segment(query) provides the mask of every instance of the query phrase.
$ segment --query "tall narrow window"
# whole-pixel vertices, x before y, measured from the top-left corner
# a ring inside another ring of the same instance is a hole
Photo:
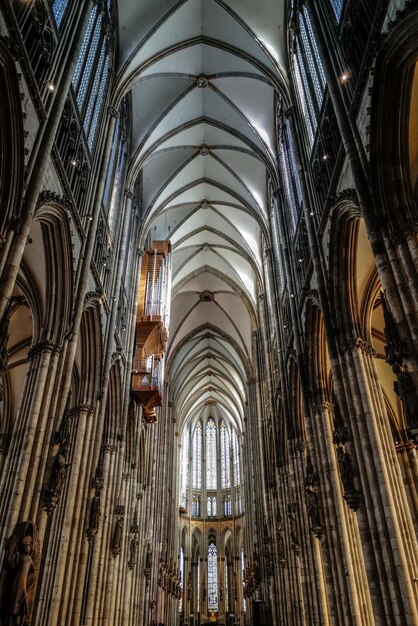
[[[188,481],[189,459],[189,431],[190,430],[186,429],[183,440],[182,456],[181,465],[181,473],[180,506],[187,510],[187,499]]]
[[[197,610],[200,611],[200,595],[201,591],[200,586],[200,561],[198,558],[197,569]]]
[[[96,104],[97,97],[101,83],[101,81],[106,59],[106,46],[104,40],[101,47],[101,48],[97,66],[95,73],[90,95],[84,116],[83,123],[85,134],[88,138],[91,123]]]
[[[302,205],[302,197],[298,171],[297,170],[295,158],[293,150],[293,142],[288,121],[282,114],[282,124],[281,129],[280,162],[284,185],[285,197],[288,204],[290,216],[291,230],[295,231],[298,221]]]
[[[333,9],[334,11],[337,22],[340,22],[344,4],[344,0],[331,0]]]
[[[241,553],[241,571],[242,581],[243,589],[245,586],[245,564],[244,549],[242,546]],[[246,604],[245,597],[243,594],[243,610],[246,611]]]
[[[232,515],[232,501],[231,494],[224,494],[222,498],[223,502],[223,509],[224,517],[231,517]]]
[[[206,428],[206,489],[216,489],[217,487],[216,455],[216,426],[214,421],[211,417],[208,421]]]
[[[224,572],[225,584],[225,611],[228,612],[229,610],[229,595],[228,574],[228,563],[226,558],[224,562],[225,564]]]
[[[210,517],[215,517],[217,514],[216,499],[216,495],[212,494],[207,496],[207,516]]]
[[[109,75],[111,40],[111,30],[107,28],[110,18],[109,5],[102,2],[93,5],[84,37],[72,79],[72,84],[76,99],[77,105],[83,120],[83,129],[90,152],[93,147],[99,120],[101,115],[105,98]]]
[[[68,2],[68,0],[54,0],[52,4],[52,12],[54,16],[55,21],[58,28],[60,27]]]
[[[197,494],[193,494],[192,499],[192,517],[201,517],[201,496]]]
[[[296,84],[301,104],[302,113],[305,120],[310,146],[311,148],[314,141],[314,137],[317,127],[317,116],[312,99],[311,90],[307,87],[308,83],[305,68],[300,50],[300,46],[297,46],[296,59],[295,57],[294,68],[296,80]]]
[[[180,586],[181,592],[179,602],[179,612],[181,613],[182,609],[182,605],[184,589],[184,551],[183,546],[181,546],[180,551],[179,567],[180,573]]]
[[[222,421],[220,429],[221,453],[221,478],[222,488],[231,488],[230,456],[230,449],[229,434],[224,421]]]
[[[201,473],[202,455],[202,428],[200,420],[196,425],[195,430],[193,436],[193,489],[202,489],[202,477]]]
[[[234,430],[232,433],[232,438],[233,460],[234,483],[235,487],[239,485],[241,481],[240,474],[239,446],[238,439]]]
[[[73,85],[76,95],[77,104],[80,110],[82,109],[87,93],[96,57],[97,50],[98,50],[101,37],[101,32],[103,17],[101,13],[97,16],[97,5],[94,5],[92,9],[88,27],[83,42],[80,54],[73,77]],[[94,30],[90,29],[93,20]]]
[[[319,106],[321,106],[323,98],[323,94],[326,83],[321,57],[317,46],[311,23],[308,9],[304,6],[300,14],[300,36],[303,44],[305,56],[309,69],[314,88],[315,93]]]
[[[218,574],[217,551],[217,547],[213,541],[209,544],[208,551],[208,611],[218,611]]]
[[[322,61],[320,56],[307,7],[303,7],[299,10],[297,19],[298,27],[295,36],[294,46],[295,54],[293,60],[296,87],[298,92],[301,112],[305,120],[310,146],[312,147],[323,100],[326,83]]]

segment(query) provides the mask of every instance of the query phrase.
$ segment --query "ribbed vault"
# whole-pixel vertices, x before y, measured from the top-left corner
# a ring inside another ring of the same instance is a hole
[[[132,133],[133,155],[128,175],[130,186],[141,176],[143,195],[143,246],[147,239],[170,239],[173,246],[173,296],[166,372],[169,378],[171,399],[175,402],[177,417],[182,424],[213,403],[241,429],[247,397],[246,382],[252,371],[252,331],[258,326],[256,305],[259,292],[263,290],[261,261],[263,241],[268,243],[268,179],[277,180],[275,125],[277,94],[285,90],[284,28],[285,2],[268,0],[261,6],[253,0],[180,0],[119,2],[120,42],[117,89],[114,95],[115,104],[128,91],[132,100],[133,129]]]

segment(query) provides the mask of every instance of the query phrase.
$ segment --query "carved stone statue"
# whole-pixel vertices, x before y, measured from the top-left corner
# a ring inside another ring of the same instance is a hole
[[[24,522],[17,527],[8,544],[6,558],[8,573],[8,606],[7,613],[10,626],[29,626],[30,624],[39,566],[40,552],[40,547],[36,525],[32,522]]]
[[[90,542],[93,540],[97,533],[99,528],[99,523],[101,515],[101,499],[100,490],[98,493],[96,490],[96,494],[93,499],[91,505],[89,529],[88,527],[87,534]]]
[[[144,573],[146,580],[146,586],[148,587],[150,583],[151,576],[152,558],[152,551],[151,544],[148,543],[147,546],[145,560],[145,564]]]
[[[344,445],[337,445],[337,459],[340,467],[340,471],[342,483],[346,492],[354,491],[353,475],[353,471],[350,457],[346,450]]]
[[[394,382],[394,389],[401,401],[403,405],[408,425],[414,425],[418,422],[418,418],[416,404],[416,390],[410,374],[403,368],[395,364],[392,368],[397,377],[397,381]]]
[[[278,561],[281,566],[284,566],[286,562],[286,558],[284,540],[282,532],[283,532],[283,524],[280,516],[276,524],[276,532],[275,532],[277,548]]]
[[[296,503],[288,503],[288,515],[289,523],[290,535],[292,542],[292,548],[296,555],[300,555],[300,543],[298,531],[297,520],[297,507]]]
[[[129,559],[128,564],[129,569],[132,570],[134,567],[136,563],[138,545],[138,541],[136,535],[132,538],[131,537],[129,553],[130,555]]]
[[[189,572],[187,588],[187,597],[188,601],[191,601],[192,595],[192,587],[191,572]]]
[[[69,467],[70,463],[67,462],[65,457],[60,451],[55,459],[53,469],[51,481],[48,491],[52,494],[56,495],[60,494],[64,485],[67,472],[67,468]]]
[[[114,557],[120,554],[122,546],[122,540],[124,520],[124,506],[118,505],[116,508],[116,520],[111,550],[112,554]]]
[[[49,485],[45,490],[46,510],[50,513],[54,510],[60,500],[68,472],[68,469],[71,464],[69,461],[71,452],[71,435],[70,422],[71,418],[68,409],[62,421],[61,428],[57,434],[56,441],[60,446],[58,451],[54,459],[50,476]]]

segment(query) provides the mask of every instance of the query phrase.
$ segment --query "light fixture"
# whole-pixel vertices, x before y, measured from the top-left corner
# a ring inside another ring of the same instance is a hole
[[[55,91],[55,86],[52,80],[46,80],[44,83],[45,88],[49,91],[51,92]]]
[[[303,263],[303,258],[299,258],[298,261],[299,263]]]
[[[322,160],[325,161],[329,160],[330,157],[328,153],[324,153],[322,156]]]
[[[290,295],[291,298],[294,298],[294,294],[292,292]]]
[[[343,72],[340,77],[341,82],[345,84],[346,83],[349,81],[350,76],[347,72]]]

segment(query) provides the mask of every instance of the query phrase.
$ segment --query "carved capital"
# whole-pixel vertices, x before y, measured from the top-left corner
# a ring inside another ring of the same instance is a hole
[[[34,346],[29,350],[28,355],[28,359],[31,360],[35,359],[39,355],[44,353],[48,353],[52,354],[54,352],[59,352],[61,347],[47,340],[39,343]]]
[[[361,351],[369,356],[373,358],[377,358],[377,352],[373,346],[369,343],[359,337],[354,337],[347,340],[340,341],[340,346],[343,353],[347,352],[357,350]]]
[[[319,414],[323,412],[328,412],[332,414],[334,414],[335,410],[333,404],[327,401],[323,401],[313,404],[312,409],[312,410],[314,414]]]

